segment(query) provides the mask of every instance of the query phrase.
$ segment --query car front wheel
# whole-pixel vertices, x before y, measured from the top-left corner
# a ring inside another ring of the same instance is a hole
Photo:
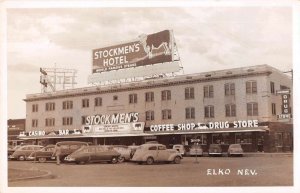
[[[37,160],[41,163],[42,163],[46,162],[46,158],[42,157],[41,157]]]
[[[112,164],[116,164],[118,161],[119,160],[115,157],[112,157],[111,162]]]
[[[182,159],[178,156],[176,156],[173,161],[173,163],[178,164],[180,164],[181,160]]]
[[[24,155],[20,155],[18,158],[19,161],[24,161],[25,160],[25,156]]]
[[[118,160],[119,163],[121,163],[125,161],[125,158],[123,157],[119,157]]]
[[[152,165],[154,163],[154,159],[152,157],[148,157],[146,161],[147,165]]]

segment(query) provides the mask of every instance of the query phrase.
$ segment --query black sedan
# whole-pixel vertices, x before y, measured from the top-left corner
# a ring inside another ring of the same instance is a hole
[[[119,158],[121,154],[116,151],[111,147],[105,146],[87,146],[79,149],[73,153],[67,156],[65,159],[66,162],[74,162],[77,164],[84,164],[90,162],[99,162],[104,161],[109,162],[114,164],[117,163]]]

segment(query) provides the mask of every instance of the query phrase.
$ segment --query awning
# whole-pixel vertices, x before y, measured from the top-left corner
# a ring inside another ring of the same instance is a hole
[[[27,139],[25,140],[32,139],[64,139],[81,138],[97,138],[114,137],[130,137],[147,136],[153,136],[154,134],[143,133],[135,134],[128,134],[124,133],[126,134],[105,134],[101,135],[97,134],[81,135],[54,135],[36,136],[20,136],[19,139]]]

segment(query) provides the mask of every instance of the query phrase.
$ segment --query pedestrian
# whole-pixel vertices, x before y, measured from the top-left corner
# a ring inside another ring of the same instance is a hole
[[[55,149],[52,156],[56,156],[56,164],[59,165],[60,165],[60,158],[61,152],[61,148],[59,144],[58,143],[55,147]]]

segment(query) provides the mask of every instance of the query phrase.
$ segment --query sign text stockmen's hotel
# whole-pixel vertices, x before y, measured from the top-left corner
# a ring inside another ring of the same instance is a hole
[[[160,32],[152,34],[146,35],[141,35],[138,40],[126,43],[108,47],[96,49],[93,50],[93,73],[102,72],[121,69],[147,65],[172,61],[172,52],[173,48],[171,30],[165,30]]]

